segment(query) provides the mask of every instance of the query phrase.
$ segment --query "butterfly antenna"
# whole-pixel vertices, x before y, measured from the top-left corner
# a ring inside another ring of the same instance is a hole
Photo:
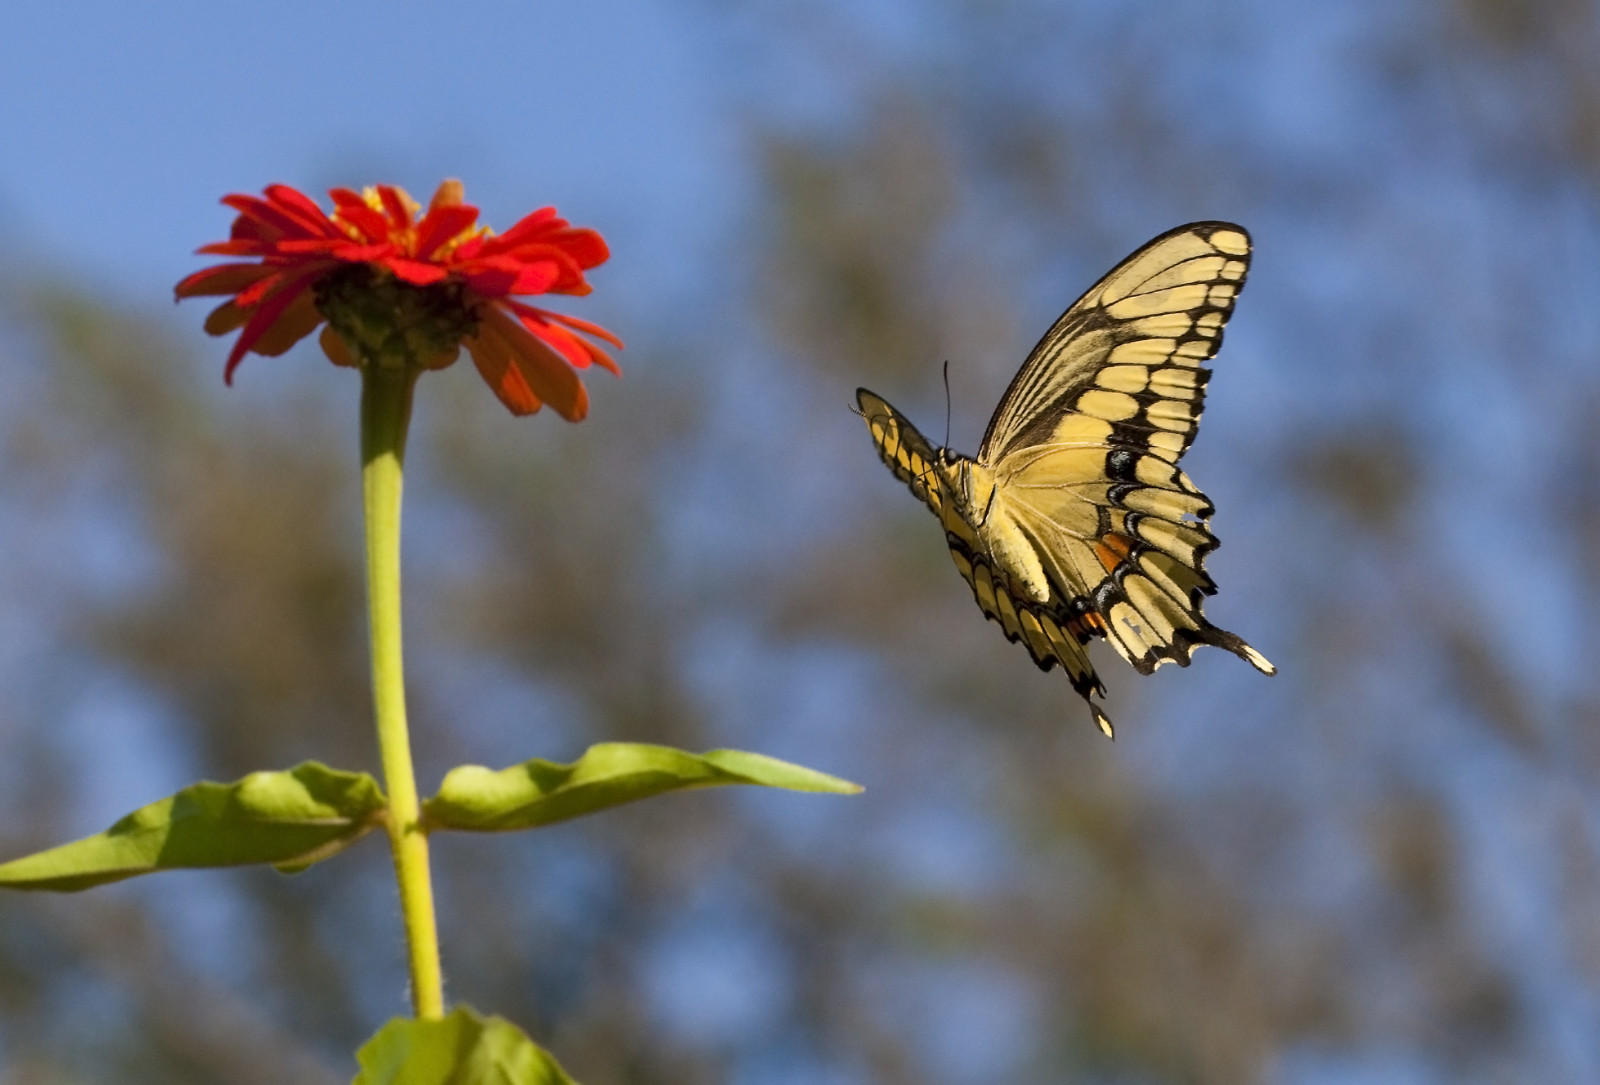
[[[949,362],[947,358],[943,365],[943,381],[947,404],[947,420],[944,447],[948,448],[950,444],[951,418],[952,414],[949,375]]]

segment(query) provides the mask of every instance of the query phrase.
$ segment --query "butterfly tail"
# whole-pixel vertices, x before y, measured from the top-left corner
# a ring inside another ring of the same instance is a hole
[[[1277,668],[1260,653],[1235,634],[1208,625],[1206,642],[1229,651],[1249,663],[1262,673],[1271,676],[1277,674]]]

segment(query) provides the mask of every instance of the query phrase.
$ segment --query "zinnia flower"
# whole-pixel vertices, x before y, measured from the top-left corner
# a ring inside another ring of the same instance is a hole
[[[479,209],[464,203],[460,181],[444,182],[419,220],[420,206],[399,187],[380,185],[361,194],[340,187],[329,191],[335,207],[331,218],[303,193],[282,184],[267,187],[263,198],[234,193],[221,201],[238,212],[228,241],[205,245],[198,253],[250,258],[252,262],[222,264],[192,274],[175,286],[176,297],[230,296],[204,323],[210,335],[241,331],[226,363],[227,382],[246,353],[279,356],[325,322],[320,345],[337,365],[406,364],[438,369],[453,363],[464,344],[479,372],[504,404],[517,416],[534,412],[546,401],[571,422],[587,414],[587,394],[575,371],[596,363],[618,374],[616,363],[593,339],[622,347],[617,337],[597,325],[515,300],[518,295],[590,293],[583,273],[608,259],[607,245],[596,231],[572,227],[550,207],[534,212],[500,235],[476,223]]]

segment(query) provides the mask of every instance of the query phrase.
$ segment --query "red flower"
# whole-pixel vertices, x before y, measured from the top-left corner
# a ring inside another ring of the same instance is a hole
[[[453,362],[464,344],[484,378],[513,414],[529,414],[548,401],[562,417],[575,422],[587,414],[587,394],[575,371],[596,363],[618,374],[616,363],[593,339],[621,347],[621,342],[603,327],[516,301],[514,295],[590,293],[583,273],[608,259],[607,245],[596,231],[571,227],[550,208],[535,211],[500,236],[477,224],[478,209],[463,202],[460,182],[445,181],[425,212],[398,186],[378,186],[361,195],[347,189],[330,190],[335,207],[331,218],[303,193],[282,184],[267,187],[264,199],[235,193],[221,201],[238,212],[228,241],[203,246],[199,253],[251,258],[252,262],[217,265],[188,276],[175,287],[177,298],[232,295],[208,316],[205,327],[214,336],[241,330],[224,372],[228,382],[245,353],[278,356],[324,323],[321,345],[332,360],[345,366],[385,356],[438,369]]]

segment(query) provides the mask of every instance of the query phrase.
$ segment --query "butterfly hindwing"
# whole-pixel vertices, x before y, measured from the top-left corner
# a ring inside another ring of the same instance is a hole
[[[946,526],[946,540],[956,567],[973,591],[974,599],[986,616],[1000,624],[1008,639],[1023,643],[1040,669],[1047,670],[1060,663],[1076,691],[1084,697],[1102,730],[1111,735],[1112,723],[1090,699],[1091,693],[1103,697],[1106,692],[1084,648],[1092,633],[1092,615],[1073,615],[1017,598],[1007,588],[1004,575],[997,576],[972,525],[957,513],[958,502],[954,499],[939,468],[941,456],[904,416],[881,398],[863,388],[857,391],[858,406],[883,461]]]
[[[974,598],[987,617],[999,623],[1010,641],[1023,643],[1040,669],[1046,671],[1060,663],[1076,691],[1083,697],[1101,730],[1109,737],[1114,734],[1112,722],[1090,696],[1105,696],[1105,689],[1084,648],[1095,629],[1091,615],[1071,615],[1060,608],[1035,603],[1013,594],[986,559],[947,534],[953,561],[972,589]]]
[[[1045,669],[1060,661],[1108,734],[1111,726],[1089,695],[1104,693],[1082,646],[1092,636],[1102,636],[1142,674],[1169,661],[1186,667],[1196,644],[1211,644],[1234,652],[1268,675],[1276,669],[1241,639],[1209,623],[1202,614],[1202,600],[1217,591],[1202,562],[1218,541],[1208,528],[1213,504],[1176,464],[1196,435],[1209,372],[1202,364],[1214,357],[1249,267],[1250,241],[1244,228],[1224,222],[1199,222],[1164,233],[1122,261],[1061,316],[1031,352],[1000,402],[974,460],[934,448],[885,402],[863,389],[857,397],[883,458],[941,518],[957,565],[983,609]]]

